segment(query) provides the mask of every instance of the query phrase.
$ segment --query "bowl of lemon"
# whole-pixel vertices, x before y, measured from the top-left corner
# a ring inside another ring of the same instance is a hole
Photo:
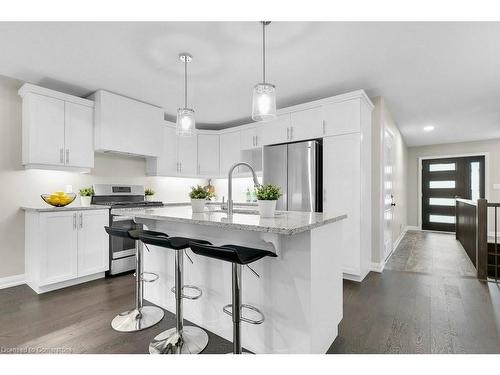
[[[76,197],[76,194],[72,193],[66,193],[62,191],[57,191],[51,194],[42,194],[41,197],[44,201],[52,206],[57,207],[62,207],[66,206],[74,201]]]

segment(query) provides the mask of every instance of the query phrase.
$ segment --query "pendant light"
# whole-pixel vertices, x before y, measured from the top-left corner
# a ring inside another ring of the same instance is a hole
[[[176,132],[178,136],[190,136],[194,135],[195,123],[194,109],[188,108],[187,103],[187,64],[193,60],[192,56],[187,53],[180,53],[179,56],[179,60],[184,63],[184,107],[177,110]]]
[[[263,77],[262,82],[255,85],[253,90],[252,119],[258,122],[267,122],[276,118],[276,94],[274,84],[266,83],[265,68],[265,27],[271,23],[270,21],[261,21],[262,26],[263,44]]]

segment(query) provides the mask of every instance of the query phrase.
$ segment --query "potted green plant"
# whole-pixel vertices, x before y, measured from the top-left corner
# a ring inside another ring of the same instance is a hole
[[[274,217],[276,209],[276,203],[278,198],[282,196],[281,188],[277,185],[272,184],[258,185],[255,190],[256,192],[257,200],[259,208],[259,212],[261,217]]]
[[[203,187],[199,185],[191,187],[191,192],[190,190],[189,196],[191,200],[192,208],[193,213],[197,213],[204,212],[206,202],[210,200],[214,195],[207,187]]]
[[[154,190],[150,188],[146,188],[144,194],[145,192],[145,200],[148,201],[153,201],[155,193],[155,191]]]
[[[87,187],[89,188],[83,188],[79,190],[79,193],[81,202],[81,206],[90,206],[91,202],[91,199],[94,194],[94,191],[92,187]]]

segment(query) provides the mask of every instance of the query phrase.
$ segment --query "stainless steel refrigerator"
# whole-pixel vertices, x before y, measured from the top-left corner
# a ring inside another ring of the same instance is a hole
[[[280,210],[313,212],[322,212],[322,144],[320,140],[309,141],[269,146],[264,147],[263,156],[263,182],[266,184],[270,183],[279,185],[282,189],[284,195],[277,201],[277,209]]]

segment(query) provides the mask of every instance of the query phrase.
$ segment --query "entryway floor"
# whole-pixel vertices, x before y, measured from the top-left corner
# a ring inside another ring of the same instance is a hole
[[[330,349],[329,353],[500,353],[500,288],[497,284],[478,281],[474,276],[474,269],[464,250],[453,234],[429,232],[408,231],[387,263],[383,273],[370,273],[361,284],[344,280],[344,317],[339,327],[339,335]]]
[[[469,275],[471,271],[464,260],[465,253],[452,234],[408,232],[389,261],[383,273],[370,273],[362,283],[344,281],[344,317],[339,327],[339,334],[328,353],[500,353],[500,287],[495,284],[481,282]],[[57,353],[147,353],[148,345],[154,336],[175,324],[174,315],[168,312],[158,325],[136,333],[118,333],[111,329],[110,322],[117,313],[130,308],[134,298],[134,279],[131,274],[119,277],[100,280],[44,294],[39,296],[26,285],[0,290],[0,353],[18,352]],[[231,343],[209,332],[209,343],[204,353],[226,353],[231,351]]]

